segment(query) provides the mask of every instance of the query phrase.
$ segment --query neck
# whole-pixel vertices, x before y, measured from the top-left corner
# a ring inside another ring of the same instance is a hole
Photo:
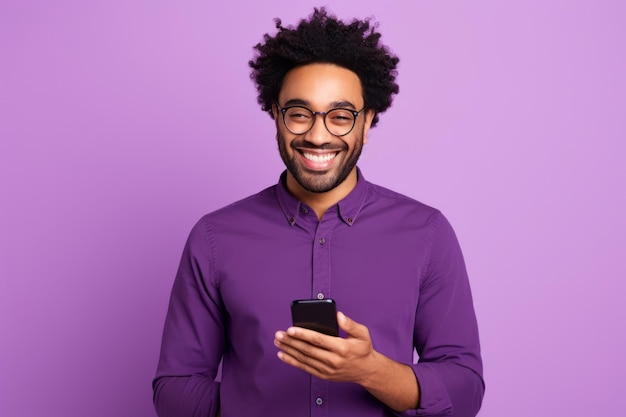
[[[332,206],[336,204],[348,195],[354,188],[357,182],[357,171],[355,167],[344,181],[336,187],[329,191],[321,193],[317,193],[306,190],[299,184],[289,171],[287,171],[286,185],[291,194],[310,207],[314,210],[319,220],[321,220],[325,212]]]

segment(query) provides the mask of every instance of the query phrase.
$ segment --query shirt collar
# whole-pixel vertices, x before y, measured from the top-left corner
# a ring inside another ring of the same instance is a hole
[[[351,226],[355,223],[359,213],[364,205],[367,194],[368,184],[358,167],[357,168],[357,183],[354,189],[343,199],[335,205],[330,207],[327,211],[336,210],[339,216],[347,225]],[[280,205],[287,220],[292,226],[296,224],[302,212],[308,210],[308,207],[289,192],[286,186],[286,169],[281,175],[277,185],[277,197]]]

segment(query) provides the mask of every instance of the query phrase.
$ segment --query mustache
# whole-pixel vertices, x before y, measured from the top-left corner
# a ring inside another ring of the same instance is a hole
[[[311,143],[305,140],[299,139],[295,139],[290,143],[290,147],[294,149],[297,148],[301,150],[303,149],[320,150],[343,150],[347,149],[347,144],[341,141],[334,143],[325,143],[319,146]]]

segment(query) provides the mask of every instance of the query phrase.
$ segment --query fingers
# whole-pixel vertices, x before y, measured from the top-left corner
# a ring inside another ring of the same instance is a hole
[[[308,356],[314,356],[319,355],[321,351],[326,351],[333,350],[336,346],[337,342],[335,337],[322,334],[311,330],[295,327],[291,327],[286,332],[278,331],[275,335],[275,345],[278,347],[289,346],[295,349],[303,352]]]
[[[280,331],[276,333],[274,343],[280,350],[277,354],[280,360],[288,364],[303,370],[319,377],[328,373],[332,366],[332,362],[330,358],[332,355],[330,351],[325,348],[327,344],[323,339],[331,336],[320,335],[320,337],[312,336],[312,342],[308,342],[291,336],[287,333]]]
[[[317,377],[321,379],[328,379],[328,372],[325,372],[323,367],[318,365],[317,367],[315,363],[304,362],[284,351],[280,351],[276,354],[280,360],[286,364],[292,366],[308,373]]]

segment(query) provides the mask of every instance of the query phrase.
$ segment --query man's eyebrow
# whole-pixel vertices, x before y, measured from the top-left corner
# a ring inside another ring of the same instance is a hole
[[[349,101],[338,101],[340,102],[335,102],[331,103],[331,108],[349,108],[356,109],[356,106],[352,103]]]
[[[309,102],[301,99],[291,99],[287,101],[286,101],[283,107],[292,106],[303,106],[307,107],[309,106]]]
[[[356,109],[356,106],[352,102],[348,101],[336,101],[329,104],[329,109],[338,108],[349,108]],[[287,101],[282,107],[293,106],[301,106],[310,107],[310,102],[300,99],[291,99]]]

